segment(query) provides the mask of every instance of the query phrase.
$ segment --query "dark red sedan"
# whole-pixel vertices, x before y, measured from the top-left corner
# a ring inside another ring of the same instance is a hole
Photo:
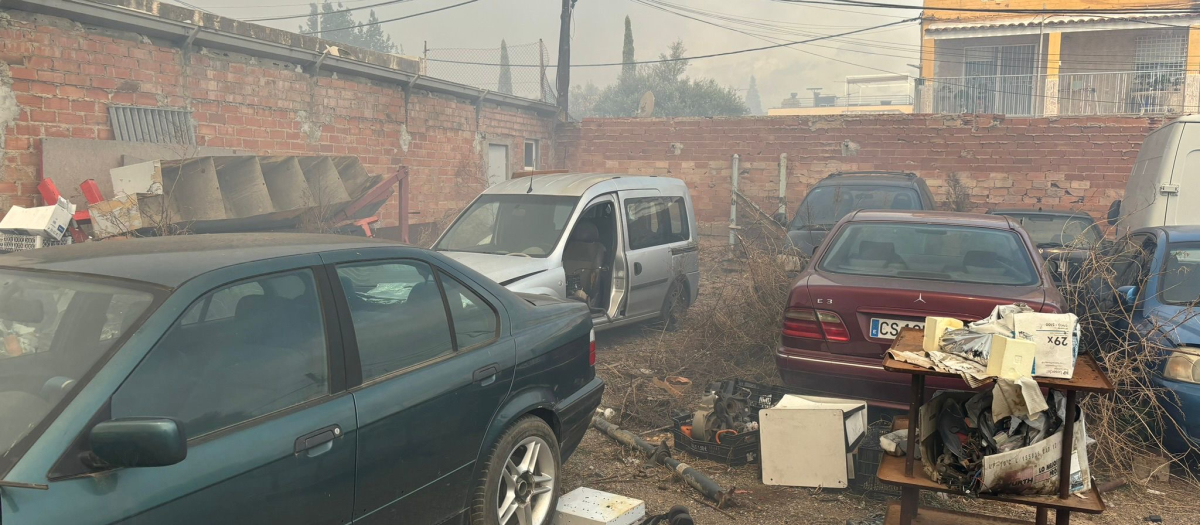
[[[922,325],[926,316],[954,317],[969,322],[988,316],[996,305],[1024,302],[1037,311],[1055,313],[1063,311],[1063,299],[1046,274],[1037,249],[1019,226],[1004,216],[942,212],[858,211],[840,220],[793,287],[784,316],[781,345],[775,360],[784,383],[809,393],[866,400],[869,404],[889,408],[905,408],[909,386],[909,376],[883,371],[880,360],[901,328]],[[961,381],[927,378],[927,398],[938,389],[962,387]]]

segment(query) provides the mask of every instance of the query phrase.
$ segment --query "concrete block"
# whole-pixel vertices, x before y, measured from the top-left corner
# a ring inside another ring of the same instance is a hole
[[[581,487],[559,498],[553,525],[632,525],[640,522],[645,516],[645,506],[643,501]]]

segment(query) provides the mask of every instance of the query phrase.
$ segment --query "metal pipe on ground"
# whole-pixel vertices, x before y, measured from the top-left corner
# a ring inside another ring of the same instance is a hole
[[[689,485],[706,497],[716,502],[719,509],[732,501],[733,490],[724,490],[715,482],[690,466],[671,457],[667,449],[654,446],[635,435],[599,417],[593,417],[592,423],[595,428],[616,441],[629,447],[640,451],[656,463],[668,468],[677,474]]]

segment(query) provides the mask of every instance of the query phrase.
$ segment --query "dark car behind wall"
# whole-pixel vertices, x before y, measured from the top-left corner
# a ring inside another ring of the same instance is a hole
[[[201,235],[81,244],[0,256],[0,480],[0,522],[11,524],[372,523],[439,523],[491,516],[491,524],[549,523],[559,488],[560,466],[580,442],[604,388],[594,369],[594,347],[588,308],[576,303],[518,296],[437,252],[352,237],[258,234],[254,235]],[[21,483],[46,484],[48,491],[19,487]]]
[[[1025,230],[1038,249],[1055,284],[1061,287],[1078,284],[1082,267],[1087,258],[1104,243],[1104,234],[1091,216],[1083,212],[1059,211],[1047,211],[1040,209],[1002,209],[989,211],[989,214],[1004,216],[1010,218]]]
[[[853,211],[863,209],[932,210],[936,207],[931,191],[924,180],[912,173],[881,171],[836,172],[821,180],[808,191],[788,226],[788,238],[792,245],[805,255],[812,254],[837,222]]]
[[[970,322],[987,316],[996,305],[1023,302],[1042,312],[1062,312],[1063,298],[1045,273],[1035,247],[1024,232],[1006,218],[986,215],[938,212],[860,211],[849,215],[833,228],[829,241],[822,245],[791,291],[784,318],[782,343],[775,360],[784,383],[814,394],[863,399],[876,406],[903,408],[910,387],[906,376],[883,371],[880,360],[901,327],[921,325],[926,316],[954,317]],[[930,394],[938,389],[959,387],[959,382],[929,378],[926,383]]]

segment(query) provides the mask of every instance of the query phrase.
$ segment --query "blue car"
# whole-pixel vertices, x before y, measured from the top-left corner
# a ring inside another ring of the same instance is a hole
[[[1119,244],[1125,250],[1116,263],[1114,307],[1124,315],[1115,316],[1122,320],[1109,324],[1115,328],[1132,330],[1130,335],[1150,349],[1164,352],[1163,359],[1154,361],[1156,369],[1152,379],[1156,387],[1162,389],[1160,401],[1183,432],[1167,422],[1162,441],[1169,452],[1177,453],[1200,449],[1200,319],[1197,315],[1200,304],[1200,226],[1169,226],[1139,229],[1131,233]]]

